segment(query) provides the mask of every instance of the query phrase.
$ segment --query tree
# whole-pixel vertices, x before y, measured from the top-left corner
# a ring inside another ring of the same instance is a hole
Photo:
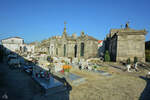
[[[105,52],[104,60],[107,62],[111,61],[110,60],[110,56],[108,50]]]
[[[136,57],[134,57],[134,63],[138,62],[138,58]]]

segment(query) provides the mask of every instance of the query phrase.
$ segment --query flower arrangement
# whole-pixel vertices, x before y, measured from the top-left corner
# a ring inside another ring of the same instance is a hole
[[[62,67],[64,71],[65,72],[69,72],[69,70],[73,67],[69,65],[63,65]]]

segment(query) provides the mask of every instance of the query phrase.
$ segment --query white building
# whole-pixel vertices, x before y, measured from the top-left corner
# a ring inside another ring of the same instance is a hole
[[[10,51],[16,52],[18,50],[19,51],[23,51],[21,50],[25,49],[24,44],[24,40],[22,38],[18,37],[10,37],[12,38],[8,38],[1,40],[1,42],[3,46],[6,50],[7,51],[9,52]]]
[[[23,39],[19,37],[10,37],[12,38],[8,38],[1,40],[1,42],[4,48],[6,49],[7,53],[9,53],[10,51],[17,52],[15,51],[26,52],[34,52],[34,45],[28,45],[24,43],[24,39]]]

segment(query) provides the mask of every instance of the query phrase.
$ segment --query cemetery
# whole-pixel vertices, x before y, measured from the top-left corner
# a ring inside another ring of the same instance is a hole
[[[129,28],[128,23],[124,29],[112,29],[104,41],[99,40],[99,41],[94,38],[87,35],[82,32],[78,38],[74,33],[72,36],[68,36],[66,30],[66,25],[62,36],[55,36],[41,42],[38,46],[32,44],[28,45],[24,43],[22,38],[17,37],[5,39],[2,42],[3,46],[1,46],[4,53],[3,61],[6,65],[11,70],[10,73],[16,74],[18,73],[24,75],[19,79],[24,79],[24,77],[28,77],[28,79],[32,84],[27,83],[26,86],[30,87],[31,86],[37,88],[31,89],[27,88],[32,94],[34,90],[36,92],[31,100],[45,100],[43,98],[47,98],[53,96],[58,97],[60,96],[55,96],[59,94],[63,97],[69,97],[73,100],[83,100],[87,99],[94,100],[121,100],[122,97],[126,98],[130,100],[135,100],[141,96],[139,95],[146,85],[146,81],[150,79],[150,66],[149,62],[145,62],[144,42],[144,38],[143,37],[147,34],[147,30],[134,30]],[[137,45],[138,51],[130,45],[122,45],[126,41],[124,40],[132,42],[139,41]],[[124,48],[129,48],[130,53],[128,51]],[[141,54],[135,53],[141,51]],[[119,43],[117,37],[119,37]],[[134,37],[134,41],[130,41],[133,39]],[[11,43],[13,40],[13,46]],[[116,44],[118,41],[119,45]]]

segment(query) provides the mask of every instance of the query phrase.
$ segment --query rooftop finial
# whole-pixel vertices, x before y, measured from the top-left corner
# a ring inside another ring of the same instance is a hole
[[[66,28],[66,22],[64,20],[64,29],[63,36],[66,37],[67,37]]]
[[[127,21],[125,25],[126,30],[128,27],[129,29],[129,23],[131,22]]]
[[[66,21],[64,21],[64,26],[66,29]]]
[[[66,21],[64,21],[64,33],[66,33]]]
[[[81,30],[81,36],[83,37],[85,35],[83,30],[82,32]]]

